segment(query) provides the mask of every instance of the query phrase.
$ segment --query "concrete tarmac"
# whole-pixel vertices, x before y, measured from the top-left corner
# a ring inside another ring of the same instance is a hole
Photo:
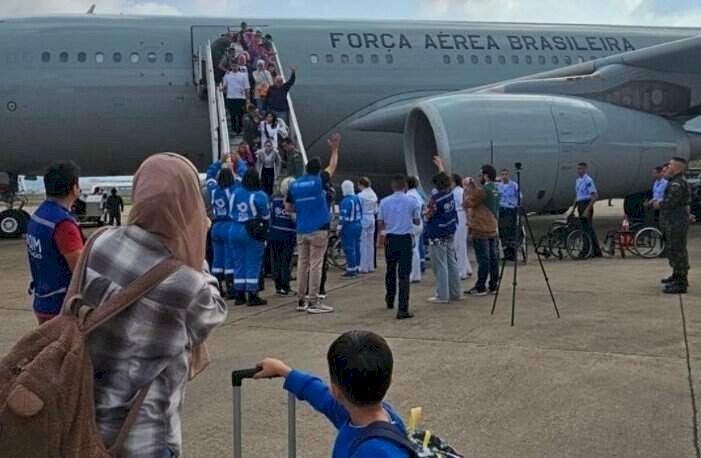
[[[432,295],[433,276],[430,272],[410,290],[414,320],[397,321],[384,305],[384,270],[350,281],[340,280],[340,271],[330,270],[330,294],[327,302],[337,308],[334,314],[312,316],[294,311],[296,300],[271,297],[272,284],[268,283],[269,306],[252,309],[230,305],[227,321],[208,341],[213,362],[207,372],[188,385],[184,418],[184,455],[192,457],[231,457],[232,435],[230,370],[253,365],[267,355],[282,358],[295,367],[327,376],[325,351],[336,336],[349,329],[369,329],[386,336],[395,354],[395,377],[387,399],[405,417],[412,406],[423,406],[424,426],[444,438],[467,457],[699,457],[696,398],[701,394],[701,276],[691,270],[689,295],[671,296],[662,294],[659,279],[670,274],[666,259],[646,260],[631,256],[580,261],[546,259],[545,263],[562,317],[557,319],[532,249],[528,264],[519,268],[515,327],[509,327],[512,269],[509,265],[495,316],[489,315],[493,297],[471,298],[448,305],[430,305],[424,300]],[[244,456],[286,457],[286,396],[278,379],[244,384]],[[0,354],[4,354],[17,339],[35,325],[26,291],[29,279],[24,241],[0,241]],[[328,422],[305,405],[298,405],[298,457],[329,457],[335,432]],[[620,223],[620,204],[611,209],[603,203],[596,207],[599,231],[614,228]],[[689,246],[692,270],[701,257],[701,225],[691,228]],[[556,217],[531,217],[535,231],[541,235]],[[462,284],[468,290],[474,283],[469,279]]]

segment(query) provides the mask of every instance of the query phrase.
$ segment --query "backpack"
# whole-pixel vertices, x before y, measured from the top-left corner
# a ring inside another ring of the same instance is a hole
[[[150,383],[137,392],[114,444],[105,444],[96,425],[94,399],[94,372],[87,341],[89,333],[140,299],[180,267],[181,263],[171,258],[161,262],[98,307],[86,303],[81,294],[89,253],[96,239],[104,230],[100,230],[93,235],[84,248],[67,292],[61,314],[28,333],[0,361],[0,456],[29,458],[72,457],[91,457],[104,458],[117,456],[128,435],[129,430],[136,420],[141,405],[150,387]]]
[[[269,221],[259,216],[254,200],[255,196],[253,193],[250,195],[249,206],[254,217],[245,222],[245,228],[249,236],[256,241],[265,241],[268,233],[269,225]]]

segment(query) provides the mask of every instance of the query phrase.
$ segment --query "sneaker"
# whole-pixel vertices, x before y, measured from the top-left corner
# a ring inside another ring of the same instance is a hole
[[[668,277],[661,280],[661,283],[664,284],[668,284],[673,283],[675,279],[674,275],[672,275]]]
[[[318,304],[310,304],[306,311],[310,314],[319,314],[330,313],[334,312],[334,308],[320,303],[316,303]]]
[[[358,274],[350,272],[346,272],[340,277],[343,279],[354,279],[358,276],[356,275]]]
[[[286,297],[290,295],[290,291],[283,289],[279,289],[281,290],[277,290],[276,293],[279,297],[280,296]]]
[[[398,320],[410,319],[414,317],[413,313],[405,312],[403,313],[398,313],[396,317],[397,321]]]
[[[487,290],[484,288],[479,288],[475,287],[468,291],[467,290],[467,294],[474,296],[483,296],[487,295]]]
[[[488,294],[492,294],[492,295],[497,293],[498,288],[496,287],[492,288],[491,286],[488,290]]]
[[[301,312],[306,312],[308,308],[308,302],[305,300],[300,299],[296,308],[296,311]]]
[[[447,304],[450,302],[447,300],[443,300],[439,298],[434,296],[427,299],[428,304],[429,303],[436,304]]]

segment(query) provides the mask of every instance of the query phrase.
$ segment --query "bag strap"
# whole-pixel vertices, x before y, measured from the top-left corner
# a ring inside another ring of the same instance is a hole
[[[419,458],[416,446],[410,441],[408,437],[401,432],[398,427],[390,423],[382,421],[378,421],[372,423],[366,427],[356,439],[351,443],[349,455],[352,458],[359,447],[366,442],[372,439],[383,439],[401,447],[409,452],[409,458]]]
[[[153,382],[149,382],[146,386],[141,388],[137,393],[124,421],[114,442],[107,450],[111,457],[117,457],[126,440],[128,437],[129,432],[136,421],[137,420],[140,409]]]
[[[73,309],[73,305],[76,300],[82,299],[81,291],[86,273],[88,257],[97,238],[109,229],[109,227],[104,227],[95,231],[87,241],[84,246],[72,276],[65,298],[61,313],[63,315],[69,315],[77,313]]]
[[[255,204],[255,193],[251,193],[250,196],[249,200],[249,204],[252,214],[253,218],[256,219],[258,215],[258,213]]]

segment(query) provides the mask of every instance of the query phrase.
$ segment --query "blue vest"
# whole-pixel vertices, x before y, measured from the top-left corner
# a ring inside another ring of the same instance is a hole
[[[240,185],[234,192],[231,209],[231,215],[234,222],[231,229],[232,239],[241,241],[249,238],[248,234],[245,227],[245,223],[256,218],[270,219],[270,212],[268,198],[266,194],[261,191],[250,191]]]
[[[290,188],[289,192],[290,198],[294,205],[297,216],[297,231],[301,234],[309,234],[319,230],[329,223],[329,209],[322,183],[321,177],[317,175],[304,175],[296,180]]]
[[[273,198],[269,236],[269,240],[283,241],[290,240],[294,240],[296,237],[296,225],[288,213],[286,212],[284,199],[281,195]]]
[[[76,222],[69,211],[54,201],[46,200],[32,215],[27,228],[26,241],[32,278],[32,288],[34,295],[33,307],[35,311],[46,314],[59,314],[72,275],[69,266],[54,241],[54,233],[57,225],[66,220]]]
[[[361,224],[362,216],[362,208],[360,200],[356,195],[348,195],[343,198],[340,207],[340,211],[339,222],[343,225]]]
[[[233,220],[230,212],[231,206],[231,200],[233,196],[233,187],[227,188],[222,188],[218,186],[211,192],[212,211],[213,217],[215,222],[228,222]]]
[[[436,207],[436,212],[425,225],[426,235],[429,239],[446,238],[455,234],[457,226],[457,214],[454,196],[451,192],[437,192],[431,197]]]

